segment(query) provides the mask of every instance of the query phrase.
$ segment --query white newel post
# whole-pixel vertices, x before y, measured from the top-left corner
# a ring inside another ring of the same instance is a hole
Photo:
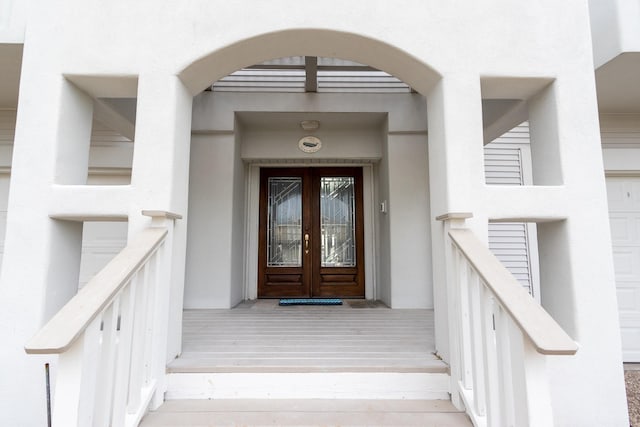
[[[177,76],[168,74],[141,74],[139,80],[134,154],[132,172],[132,200],[129,217],[129,237],[152,223],[148,216],[143,215],[142,211],[173,213],[163,216],[154,215],[153,226],[163,223],[169,230],[165,247],[167,262],[164,272],[169,283],[168,304],[163,321],[168,322],[166,356],[163,365],[181,352],[182,315],[185,265],[189,169],[189,163],[192,96]]]
[[[449,362],[451,373],[451,380],[450,391],[452,402],[458,409],[464,409],[464,405],[458,390],[458,381],[461,376],[463,350],[461,346],[461,340],[459,339],[463,326],[460,320],[461,311],[460,302],[460,294],[461,290],[457,270],[460,266],[457,251],[454,247],[448,235],[449,229],[462,228],[466,228],[465,221],[473,216],[469,213],[447,213],[436,218],[437,221],[442,221],[443,227],[443,239],[444,245],[442,249],[444,254],[445,264],[447,309],[448,337],[450,357]]]
[[[484,187],[482,108],[479,76],[472,73],[452,73],[444,76],[431,90],[427,95],[428,117],[429,175],[432,221],[432,250],[434,282],[434,307],[436,348],[445,361],[453,360],[455,343],[450,343],[448,287],[447,283],[451,283],[447,277],[445,255],[448,230],[435,218],[451,213],[473,213],[473,217],[466,221],[466,226],[472,229],[483,240],[487,239],[487,221],[482,204],[482,194]]]
[[[169,337],[169,324],[167,320],[170,313],[171,301],[170,292],[156,293],[154,315],[152,322],[157,328],[150,339],[152,340],[153,356],[150,366],[151,376],[157,379],[156,391],[151,401],[151,409],[157,409],[163,402],[166,389],[166,380],[165,376],[167,359],[165,355],[165,349],[167,349]],[[171,289],[171,270],[173,254],[174,231],[176,222],[183,218],[178,214],[164,211],[151,211],[143,210],[142,215],[152,218],[151,227],[158,227],[167,229],[167,234],[164,245],[158,249],[155,261],[156,265],[153,273],[157,291]]]
[[[512,326],[511,331],[511,350],[513,354],[512,374],[514,383],[519,391],[514,397],[515,413],[515,419],[516,425],[543,426],[550,426],[554,424],[546,361],[547,356],[541,354],[537,352],[531,342]]]

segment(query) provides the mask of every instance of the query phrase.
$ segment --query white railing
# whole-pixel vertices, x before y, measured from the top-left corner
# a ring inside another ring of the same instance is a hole
[[[26,345],[26,352],[32,354],[59,354],[53,412],[53,427],[81,426],[136,426],[146,411],[158,387],[158,383],[164,381],[167,332],[168,276],[163,269],[167,265],[165,243],[168,232],[166,228],[149,228],[141,232],[102,270],[65,305]]]
[[[576,344],[539,304],[532,298],[481,241],[469,229],[451,229],[448,234],[450,238],[449,269],[449,309],[451,357],[452,403],[464,408],[476,426],[553,426],[553,417],[545,363],[547,355],[574,355],[578,349]]]

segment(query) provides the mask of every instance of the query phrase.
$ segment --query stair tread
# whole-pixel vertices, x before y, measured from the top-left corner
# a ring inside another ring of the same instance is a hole
[[[139,426],[144,427],[179,425],[187,427],[202,426],[260,425],[267,426],[308,425],[395,426],[399,425],[408,426],[473,426],[465,414],[459,411],[447,400],[339,400],[317,399],[283,400],[249,399],[220,400],[171,400],[166,402],[156,411],[149,413]]]
[[[415,372],[448,373],[449,369],[448,365],[440,360],[418,360],[383,358],[379,360],[363,360],[359,358],[349,359],[344,358],[338,359],[306,359],[286,358],[258,359],[233,357],[226,359],[219,358],[212,364],[210,360],[196,359],[177,359],[168,366],[167,373],[246,372]]]

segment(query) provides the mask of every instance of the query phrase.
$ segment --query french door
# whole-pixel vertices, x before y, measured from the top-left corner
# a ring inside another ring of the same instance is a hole
[[[364,279],[362,175],[362,168],[265,168],[261,169],[260,192],[258,298],[303,297],[341,297],[364,298]]]

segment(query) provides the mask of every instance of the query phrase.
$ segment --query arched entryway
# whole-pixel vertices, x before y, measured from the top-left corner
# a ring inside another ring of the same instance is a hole
[[[385,71],[409,85],[415,92],[400,99],[375,100],[351,96],[325,101],[321,94],[306,94],[294,103],[277,101],[264,95],[246,94],[235,99],[227,94],[202,93],[196,96],[193,111],[192,162],[203,161],[209,140],[226,147],[226,157],[207,153],[216,160],[214,168],[209,168],[211,182],[230,182],[213,170],[228,169],[226,177],[237,177],[229,191],[221,195],[226,200],[216,206],[226,206],[229,229],[217,242],[218,248],[210,252],[231,267],[219,280],[224,286],[211,294],[211,285],[204,279],[194,287],[188,268],[185,306],[205,304],[208,298],[216,307],[231,307],[243,299],[256,297],[258,241],[258,220],[253,216],[259,202],[259,170],[268,160],[271,166],[304,164],[298,157],[292,164],[290,156],[273,157],[248,153],[246,147],[256,148],[249,137],[240,136],[260,130],[265,120],[256,119],[256,115],[295,113],[311,113],[301,119],[314,119],[313,113],[336,114],[354,113],[381,114],[386,118],[376,131],[380,140],[380,158],[368,166],[370,173],[370,192],[369,209],[372,247],[367,258],[370,270],[367,297],[381,299],[393,307],[436,308],[437,335],[446,349],[446,290],[436,288],[444,285],[445,275],[441,236],[430,236],[434,218],[440,213],[448,211],[454,199],[470,203],[463,197],[473,191],[467,178],[477,178],[477,185],[482,184],[481,101],[479,82],[454,81],[444,84],[438,72],[415,55],[372,37],[332,30],[292,29],[257,35],[202,55],[178,73],[181,81],[194,95],[235,70],[277,58],[302,53],[307,56],[342,58]],[[465,117],[466,124],[460,143],[471,136],[479,141],[474,151],[464,150],[463,163],[473,159],[472,164],[464,167],[467,177],[463,181],[449,168],[453,158],[448,152],[460,152],[455,146],[444,141],[461,131],[449,118],[454,113]],[[207,251],[188,251],[188,257],[197,256],[206,264]],[[193,205],[194,191],[190,187],[190,215],[199,215]],[[340,157],[328,157],[328,162],[345,161]],[[456,94],[445,104],[449,91]],[[460,190],[452,198],[451,191],[459,186]],[[375,163],[383,157],[391,163]],[[237,207],[233,216],[228,208]],[[429,126],[429,145],[425,140]]]

